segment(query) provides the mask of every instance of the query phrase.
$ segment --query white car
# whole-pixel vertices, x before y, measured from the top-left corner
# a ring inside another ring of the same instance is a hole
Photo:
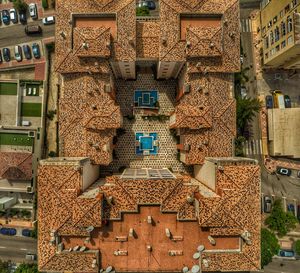
[[[15,53],[15,59],[19,62],[23,61],[22,60],[22,50],[21,46],[17,45],[17,47],[16,45],[14,49]]]
[[[50,17],[46,17],[42,19],[43,24],[46,25],[54,24],[55,22],[55,17],[53,16],[48,16]]]
[[[35,3],[30,3],[29,6],[29,12],[30,16],[34,19],[37,19],[38,17],[37,8]]]
[[[10,11],[9,9],[10,19],[14,24],[18,22],[18,18],[17,13],[15,9],[10,9]]]

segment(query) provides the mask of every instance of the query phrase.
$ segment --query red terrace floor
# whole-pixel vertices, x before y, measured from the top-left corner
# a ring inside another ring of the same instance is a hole
[[[168,271],[180,270],[185,266],[191,266],[197,263],[192,257],[196,250],[198,245],[203,244],[207,250],[239,249],[240,245],[240,241],[238,237],[214,237],[216,241],[216,245],[212,246],[207,239],[209,232],[200,229],[197,222],[178,222],[176,219],[176,214],[168,213],[162,214],[157,206],[140,207],[140,213],[128,214],[123,214],[123,221],[112,221],[106,226],[100,229],[95,229],[91,235],[91,242],[85,245],[91,249],[100,249],[101,254],[100,263],[102,268],[106,268],[109,265],[113,266],[118,271],[127,271],[129,267],[131,271]],[[68,236],[63,236],[62,240],[66,250],[77,245],[83,246],[85,238],[76,238]],[[174,241],[166,236],[165,228],[169,229],[173,237],[182,237],[182,240]],[[123,250],[128,252],[128,256],[115,256],[114,251]],[[174,250],[182,253],[184,255],[174,256],[168,255],[170,250]],[[115,241],[117,236],[127,237],[128,241],[120,242]],[[135,237],[129,237],[129,233],[130,228],[134,229]],[[147,222],[147,216],[152,216],[152,225]],[[147,250],[148,245],[152,247],[152,251]]]

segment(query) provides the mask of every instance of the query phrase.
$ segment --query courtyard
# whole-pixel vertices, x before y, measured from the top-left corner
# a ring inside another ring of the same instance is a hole
[[[137,75],[137,80],[133,81],[128,81],[120,79],[116,80],[116,100],[121,109],[123,117],[123,127],[117,131],[117,136],[115,142],[114,161],[108,166],[103,169],[113,172],[120,172],[124,167],[137,168],[168,168],[175,172],[190,172],[190,168],[186,166],[178,160],[177,140],[169,129],[169,117],[174,108],[176,100],[176,80],[173,79],[160,81],[155,80],[153,75],[150,71]],[[153,107],[141,107],[142,104],[136,105],[136,100],[145,94],[141,94],[144,89],[145,93],[150,93],[150,98],[154,97]],[[140,137],[142,142],[138,142]]]

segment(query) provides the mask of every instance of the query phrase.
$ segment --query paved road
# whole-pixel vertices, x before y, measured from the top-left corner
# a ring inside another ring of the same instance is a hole
[[[39,40],[50,37],[54,36],[55,30],[55,25],[51,25],[45,26],[43,25],[41,20],[36,20],[38,21],[28,23],[28,25],[34,25],[38,24],[42,27],[43,31],[44,32],[40,35],[34,35],[30,36],[26,35],[24,30],[25,26],[20,24],[4,27],[3,26],[0,30],[0,48],[2,48],[6,46],[8,46],[29,42]]]
[[[5,260],[10,260],[16,262],[21,262],[25,260],[25,257],[26,253],[31,253],[36,254],[37,252],[37,242],[35,239],[23,237],[16,237],[18,236],[12,237],[4,236],[0,235],[0,259]]]

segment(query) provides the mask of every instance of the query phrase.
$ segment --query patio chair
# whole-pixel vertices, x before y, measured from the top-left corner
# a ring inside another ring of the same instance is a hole
[[[33,88],[33,95],[36,95],[36,88]]]
[[[31,93],[32,89],[30,87],[28,90],[28,95],[31,95],[32,91]]]

